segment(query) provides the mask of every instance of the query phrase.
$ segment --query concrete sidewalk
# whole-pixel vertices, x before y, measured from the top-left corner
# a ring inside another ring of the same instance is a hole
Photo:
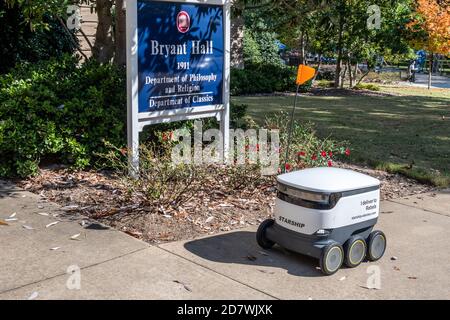
[[[450,191],[421,195],[382,203],[380,221],[377,227],[386,233],[389,247],[384,257],[376,263],[364,263],[356,269],[342,269],[333,276],[325,277],[316,269],[318,261],[276,248],[267,251],[260,249],[255,242],[255,228],[239,230],[185,242],[177,242],[156,246],[151,246],[118,231],[89,223],[82,226],[83,217],[74,217],[55,204],[41,201],[39,196],[18,189],[13,186],[0,183],[0,219],[4,220],[16,211],[17,221],[9,221],[9,226],[0,226],[0,299],[26,299],[32,296],[38,299],[319,299],[353,298],[360,299],[407,299],[425,298],[450,299],[450,236],[446,229],[450,227]],[[366,288],[367,279],[371,276],[369,266],[379,266],[381,285],[379,290]],[[68,289],[67,283],[73,286],[74,275],[66,273],[70,266],[80,269],[80,289]],[[74,240],[70,237],[80,234]]]

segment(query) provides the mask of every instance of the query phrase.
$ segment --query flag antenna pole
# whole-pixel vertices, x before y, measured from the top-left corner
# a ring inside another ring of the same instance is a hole
[[[297,102],[299,94],[299,90],[301,85],[314,78],[316,71],[314,68],[302,64],[298,67],[296,83],[297,85],[295,97],[290,121],[287,141],[286,148],[285,159],[283,168],[282,172],[285,173],[287,172],[288,156],[289,158],[290,145],[292,137],[292,133],[294,125],[294,119]]]
[[[289,129],[288,134],[287,144],[286,148],[285,159],[283,169],[283,173],[286,173],[287,169],[286,167],[288,162],[289,153],[293,127],[295,111],[297,103],[297,97],[298,99],[300,85],[297,85],[296,91],[293,108],[291,114]]]

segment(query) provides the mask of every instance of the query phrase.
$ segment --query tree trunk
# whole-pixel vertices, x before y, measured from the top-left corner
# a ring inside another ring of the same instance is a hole
[[[119,66],[126,66],[126,12],[124,2],[124,0],[116,0],[115,3],[116,12],[115,21],[115,48],[114,63]]]
[[[345,79],[347,71],[348,66],[347,62],[344,62],[344,69],[340,82],[340,88],[343,89],[345,81]]]
[[[319,58],[318,56],[319,59],[315,75],[314,74],[313,82],[315,81],[320,71],[321,66],[322,62],[322,54],[319,54]]]
[[[365,77],[369,74],[370,70],[367,70],[361,77],[358,81],[357,80],[356,86],[360,84]]]
[[[114,45],[112,31],[112,16],[111,12],[112,4],[112,0],[96,0],[96,7],[98,19],[98,23],[96,33],[96,38],[93,50],[93,57],[101,63],[109,63],[113,57],[114,53]]]
[[[430,53],[429,58],[429,65],[428,82],[428,89],[432,88],[431,87],[432,81],[432,76],[433,62],[433,58],[434,54],[432,53]]]
[[[338,41],[338,54],[336,63],[335,84],[334,83],[335,88],[339,88],[341,84],[341,78],[342,58],[343,50],[342,46],[343,46],[342,42],[343,32],[343,18],[341,13],[339,19]]]
[[[358,61],[356,61],[355,66],[354,72],[354,76],[353,77],[356,82],[357,76],[357,75],[360,70],[359,71]]]
[[[244,40],[244,35],[245,21],[243,15],[235,15],[231,20],[231,59],[230,63],[232,68],[240,69],[244,69],[244,58],[243,54]]]
[[[353,79],[352,68],[350,56],[349,57],[348,64],[349,80],[349,88],[352,88],[353,86]]]
[[[305,64],[305,48],[304,33],[302,30],[300,40],[300,64]]]

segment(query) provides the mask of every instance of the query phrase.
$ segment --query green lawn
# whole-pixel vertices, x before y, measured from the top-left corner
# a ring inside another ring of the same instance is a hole
[[[338,140],[349,140],[353,151],[352,156],[353,163],[364,162],[376,167],[390,171],[400,172],[424,182],[429,182],[439,186],[450,186],[450,90],[434,90],[430,91],[420,88],[410,88],[390,87],[384,86],[381,91],[388,92],[393,92],[402,96],[304,96],[300,99],[299,108],[296,113],[296,118],[303,121],[311,121],[315,123],[319,136],[325,137],[329,135]],[[249,104],[249,113],[259,124],[263,124],[266,114],[282,110],[290,111],[295,97],[279,96],[257,97],[233,97],[232,102]]]

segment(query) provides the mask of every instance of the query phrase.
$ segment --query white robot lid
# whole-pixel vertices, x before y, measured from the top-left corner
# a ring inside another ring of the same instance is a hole
[[[323,193],[323,192],[330,193],[356,190],[365,188],[376,187],[380,185],[380,181],[377,179],[367,175],[350,170],[330,167],[319,167],[315,168],[310,168],[283,174],[277,177],[277,181],[282,184],[290,186],[298,189]]]

